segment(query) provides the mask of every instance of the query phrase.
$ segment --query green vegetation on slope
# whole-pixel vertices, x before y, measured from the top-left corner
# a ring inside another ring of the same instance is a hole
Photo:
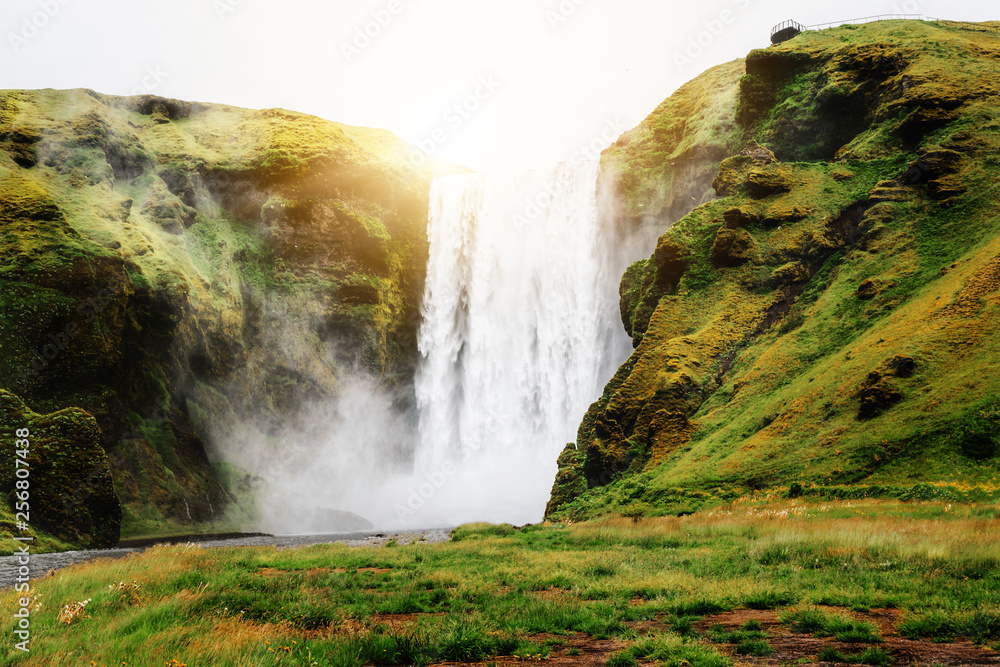
[[[1000,488],[1000,351],[997,347],[1000,298],[1000,200],[996,154],[1000,147],[1000,96],[993,75],[998,48],[995,34],[928,23],[892,21],[805,33],[781,45],[749,54],[735,117],[749,142],[744,152],[723,161],[714,185],[721,198],[698,207],[661,236],[652,257],[631,267],[622,280],[622,316],[637,349],[584,418],[576,443],[563,452],[548,515],[585,517],[640,504],[653,513],[683,512],[748,490],[778,487],[828,495],[838,484],[858,488],[858,495],[910,496],[919,484],[932,484],[942,496],[992,498]]]

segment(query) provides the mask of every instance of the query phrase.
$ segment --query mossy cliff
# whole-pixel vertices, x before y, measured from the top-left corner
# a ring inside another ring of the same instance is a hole
[[[744,73],[744,61],[738,60],[711,69],[683,86],[664,102],[637,127],[621,136],[602,156],[602,178],[612,184],[619,206],[618,223],[626,229],[641,225],[670,225],[697,205],[715,197],[711,185],[720,163],[740,145],[741,134],[735,118],[739,92],[739,77]]]
[[[713,185],[719,198],[697,206],[661,236],[651,257],[631,266],[620,283],[622,319],[636,349],[585,416],[576,441],[563,452],[547,515],[590,516],[608,511],[682,512],[747,493],[994,497],[1000,488],[1000,161],[1000,90],[995,77],[1000,51],[996,25],[946,25],[913,21],[889,21],[804,33],[781,45],[749,53],[744,68],[715,69],[704,75],[718,87],[739,86],[732,114],[741,144],[720,165]],[[621,203],[628,216],[642,203],[640,189]],[[605,156],[620,161],[627,135]],[[618,170],[627,171],[647,156],[632,154]],[[690,142],[705,134],[696,126]]]
[[[42,413],[76,407],[93,416],[124,509],[126,530],[205,521],[220,515],[230,498],[215,480],[205,449],[209,423],[217,434],[252,418],[266,430],[291,421],[303,406],[335,397],[346,373],[354,368],[376,377],[406,404],[416,352],[416,333],[426,254],[427,200],[433,165],[419,168],[409,162],[412,149],[389,132],[351,127],[284,110],[257,111],[151,97],[118,98],[85,91],[0,91],[0,385]]]

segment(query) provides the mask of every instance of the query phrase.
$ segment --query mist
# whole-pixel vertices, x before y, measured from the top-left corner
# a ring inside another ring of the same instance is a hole
[[[361,364],[336,365],[350,350],[326,349],[324,365],[336,368],[336,398],[309,401],[281,422],[245,419],[231,432],[212,438],[219,445],[217,455],[253,475],[255,528],[278,534],[325,533],[450,527],[470,521],[523,524],[542,521],[562,449],[574,441],[585,412],[633,349],[619,315],[618,280],[630,263],[649,256],[660,230],[655,222],[624,218],[616,205],[616,183],[594,162],[581,161],[529,172],[448,176],[433,183],[428,228],[430,251],[419,335],[420,358],[411,394],[389,389]],[[287,326],[269,347],[281,356],[299,357],[316,343],[294,340],[311,328]]]

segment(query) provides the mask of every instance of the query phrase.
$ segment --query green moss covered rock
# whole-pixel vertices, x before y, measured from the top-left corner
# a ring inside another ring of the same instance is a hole
[[[0,435],[9,445],[7,455],[3,459],[0,489],[7,496],[13,514],[24,490],[28,491],[29,517],[28,525],[72,544],[92,548],[108,548],[117,545],[123,511],[114,487],[111,464],[101,444],[102,436],[94,417],[77,408],[69,408],[47,415],[40,415],[28,409],[20,398],[0,388]],[[29,447],[25,449],[15,447],[15,434],[21,429],[27,429]],[[18,457],[28,465],[24,468],[16,462]],[[17,484],[27,482],[28,488],[22,490]],[[18,469],[27,470],[28,474],[16,474]],[[18,450],[26,453],[26,457],[19,457]],[[12,530],[17,535],[26,534],[19,530]]]
[[[752,236],[744,229],[720,229],[717,235],[712,248],[712,263],[718,268],[739,266],[754,261],[757,257],[757,248]]]
[[[791,177],[791,171],[786,167],[777,166],[769,168],[754,168],[748,172],[745,182],[748,192],[752,198],[758,199],[790,191],[792,186]]]

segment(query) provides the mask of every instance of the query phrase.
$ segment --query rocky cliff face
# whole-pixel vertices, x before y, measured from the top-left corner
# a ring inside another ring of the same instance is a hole
[[[208,463],[205,438],[252,419],[265,430],[293,419],[302,406],[335,397],[346,371],[361,368],[408,403],[426,251],[427,196],[432,173],[408,163],[411,148],[388,132],[350,127],[283,110],[255,111],[152,97],[118,98],[79,91],[2,91],[0,102],[0,385],[42,413],[73,406],[93,416],[124,509],[125,523],[136,528],[203,521],[219,515],[229,500]]]
[[[712,183],[721,162],[741,146],[741,132],[735,118],[739,92],[739,79],[745,68],[741,59],[711,69],[683,86],[664,102],[637,127],[622,135],[602,156],[602,178],[608,182],[615,193],[618,225],[628,230],[640,225],[653,225],[663,229],[674,223],[696,206],[715,198]]]
[[[660,237],[651,257],[630,267],[621,282],[621,318],[637,349],[586,415],[575,443],[563,451],[548,516],[587,516],[636,504],[653,512],[684,511],[752,491],[818,493],[846,485],[856,494],[989,496],[997,490],[1000,417],[997,334],[1000,299],[1000,226],[996,152],[1000,144],[1000,93],[992,75],[999,57],[996,26],[893,21],[802,34],[779,46],[750,53],[744,68],[716,69],[702,76],[738,88],[738,102],[730,108],[742,143],[719,166],[713,185],[718,198],[696,207]],[[694,130],[679,123],[680,143],[698,143],[703,135],[693,118]],[[626,212],[655,197],[636,189],[623,203]],[[639,155],[632,155],[622,169],[634,171]]]

